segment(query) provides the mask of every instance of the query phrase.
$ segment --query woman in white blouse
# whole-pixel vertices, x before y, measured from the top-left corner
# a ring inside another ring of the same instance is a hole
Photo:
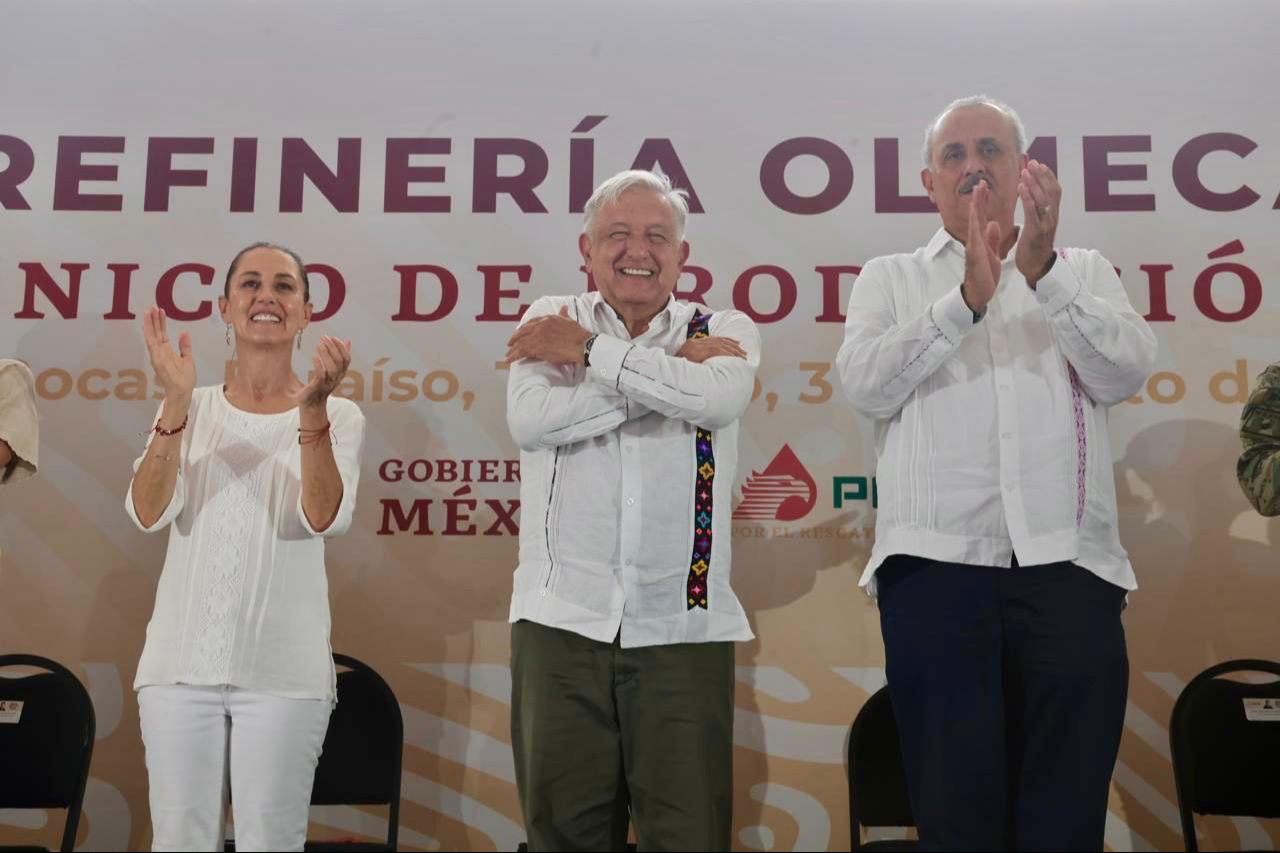
[[[151,363],[166,396],[136,468],[126,502],[128,514],[144,532],[170,526],[168,548],[136,680],[149,780],[154,849],[221,850],[226,778],[230,779],[239,850],[303,850],[314,774],[335,695],[323,540],[349,528],[355,503],[365,420],[354,402],[330,396],[350,364],[350,343],[322,335],[315,348],[309,382],[294,376],[291,359],[312,314],[305,266],[294,252],[269,244],[255,244],[240,252],[231,263],[219,307],[238,362],[233,380],[198,388],[189,334],[182,332],[174,352],[162,309],[148,309],[142,324]]]

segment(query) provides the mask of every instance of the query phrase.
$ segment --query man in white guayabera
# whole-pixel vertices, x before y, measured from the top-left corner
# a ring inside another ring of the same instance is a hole
[[[642,850],[728,850],[731,836],[734,642],[753,638],[744,612],[730,585],[730,500],[736,465],[739,421],[751,398],[761,345],[754,323],[740,311],[712,311],[671,296],[690,248],[685,239],[686,196],[661,175],[628,170],[602,183],[587,203],[579,248],[599,292],[537,300],[509,342],[508,424],[521,452],[522,523],[512,602],[512,733],[517,783],[531,850],[623,850],[632,820]]]
[[[1055,248],[1062,190],[1051,169],[1027,156],[1026,130],[1011,108],[982,95],[953,102],[928,126],[922,180],[943,224],[925,247],[868,261],[851,292],[844,342],[836,358],[843,386],[855,408],[876,421],[879,495],[875,545],[860,583],[878,597],[890,693],[899,731],[912,806],[925,850],[1102,850],[1109,784],[1122,732],[1129,670],[1120,610],[1136,579],[1118,535],[1106,409],[1139,391],[1153,366],[1158,342],[1145,321],[1134,311],[1111,264],[1095,250]],[[1022,225],[1013,221],[1020,200]]]

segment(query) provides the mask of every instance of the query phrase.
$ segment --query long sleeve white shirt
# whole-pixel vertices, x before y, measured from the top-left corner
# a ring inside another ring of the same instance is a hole
[[[149,533],[169,526],[168,547],[134,687],[174,684],[227,685],[292,698],[334,700],[336,683],[330,645],[330,619],[323,539],[346,532],[354,512],[365,421],[358,407],[350,400],[330,397],[327,406],[343,493],[333,524],[317,533],[302,508],[298,410],[262,415],[236,409],[226,399],[221,385],[196,388],[182,439],[177,482],[170,503],[151,527],[142,526],[134,508],[131,482],[125,510],[139,528]]]
[[[510,367],[507,414],[511,434],[521,449],[521,534],[509,620],[526,619],[607,643],[619,635],[622,647],[751,639],[753,635],[730,582],[731,497],[736,468],[739,420],[751,399],[761,343],[753,321],[737,310],[713,313],[708,334],[736,339],[749,357],[715,357],[699,365],[677,356],[695,312],[711,314],[705,307],[670,300],[642,335],[632,340],[619,316],[596,292],[579,296],[539,298],[523,321],[569,308],[569,317],[598,335],[587,367],[521,359]],[[699,446],[700,438],[710,438],[710,449]]]
[[[1133,309],[1112,266],[1095,250],[1061,249],[1050,271],[1031,289],[1016,268],[1012,249],[1003,263],[997,293],[978,323],[958,290],[964,275],[964,246],[941,228],[928,245],[912,253],[876,258],[865,265],[851,292],[844,342],[836,359],[843,387],[855,408],[875,421],[879,496],[875,545],[860,582],[874,595],[874,571],[892,554],[907,554],[947,562],[1008,567],[1015,552],[1020,566],[1071,560],[1125,590],[1137,588],[1133,570],[1118,535],[1112,461],[1107,431],[1107,408],[1139,392],[1153,365],[1158,342],[1144,319]]]

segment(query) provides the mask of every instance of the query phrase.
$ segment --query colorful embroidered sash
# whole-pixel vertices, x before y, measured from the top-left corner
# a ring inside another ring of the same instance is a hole
[[[687,579],[687,609],[691,610],[695,608],[707,609],[709,571],[712,553],[713,491],[715,464],[711,431],[703,428],[697,428],[695,433],[696,471],[694,513],[694,537],[690,569]],[[709,337],[708,331],[711,314],[696,314],[688,324],[687,339]]]

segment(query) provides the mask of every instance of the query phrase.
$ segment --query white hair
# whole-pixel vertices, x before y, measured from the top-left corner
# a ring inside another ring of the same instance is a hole
[[[623,193],[638,188],[651,190],[664,198],[671,208],[674,216],[676,229],[675,242],[683,240],[688,214],[688,192],[683,189],[674,188],[669,178],[665,174],[644,170],[628,170],[616,174],[599,185],[585,204],[584,213],[583,233],[589,232],[599,208],[606,202],[616,202]]]
[[[937,130],[945,118],[956,109],[983,105],[992,107],[1004,114],[1014,129],[1018,154],[1025,154],[1028,143],[1026,130],[1019,116],[1009,105],[983,94],[958,99],[949,104],[935,117],[926,130],[922,152],[923,163],[926,168],[932,169],[931,153]]]

